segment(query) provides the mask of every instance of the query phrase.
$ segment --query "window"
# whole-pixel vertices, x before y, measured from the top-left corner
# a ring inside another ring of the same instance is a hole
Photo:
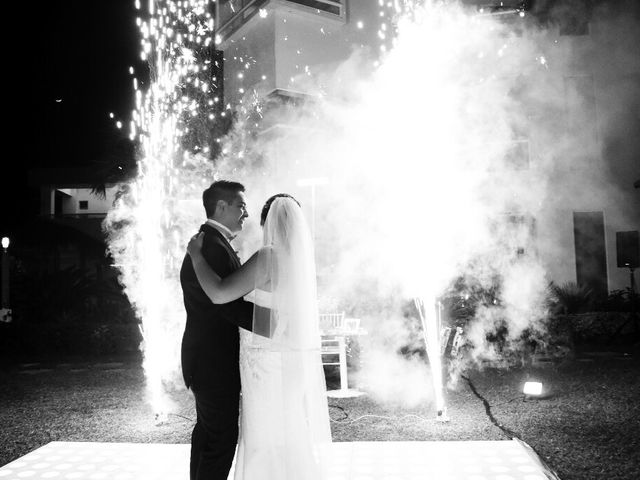
[[[487,14],[500,15],[514,13],[518,13],[530,9],[530,1],[524,0],[462,0],[462,3],[474,5],[477,10],[481,13]]]
[[[579,286],[589,288],[595,296],[601,298],[606,296],[608,292],[608,285],[604,215],[603,211],[593,212],[573,212],[574,239],[577,282]]]
[[[328,0],[289,0],[291,3],[295,3],[319,11],[338,16],[343,16],[344,0],[334,0],[336,1]]]
[[[597,139],[597,114],[594,81],[592,75],[578,75],[576,76],[568,76],[564,78],[567,127],[568,133],[578,141],[590,145]]]
[[[505,254],[519,258],[526,256],[535,256],[538,254],[536,242],[537,234],[536,220],[531,214],[524,212],[506,212],[493,218],[491,222],[491,232],[500,247]]]
[[[555,16],[559,25],[559,34],[562,36],[584,36],[589,35],[589,25],[592,15],[592,4],[591,0],[574,0],[570,2],[560,3],[553,8],[552,15]]]
[[[569,15],[566,17],[561,19],[559,29],[559,34],[562,36],[584,36],[589,35],[589,22],[587,18],[576,15]]]
[[[86,200],[80,200],[79,203],[79,209],[82,210],[88,210],[88,201]]]
[[[219,0],[216,4],[216,35],[218,35],[223,39],[228,37],[245,23],[258,12],[258,9],[266,4],[267,0]]]
[[[529,168],[530,153],[528,140],[523,139],[514,141],[510,144],[505,155],[505,166],[514,170],[525,170]]]

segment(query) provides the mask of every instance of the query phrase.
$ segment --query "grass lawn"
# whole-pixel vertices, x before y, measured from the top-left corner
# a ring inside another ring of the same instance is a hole
[[[637,353],[633,356],[592,355],[534,369],[470,371],[466,373],[470,383],[462,379],[455,390],[447,392],[450,423],[436,422],[432,405],[409,410],[397,406],[380,404],[368,396],[343,399],[329,399],[333,441],[498,440],[509,438],[507,432],[512,432],[535,449],[563,480],[580,479],[615,479],[636,480],[640,478],[640,357]],[[186,390],[173,391],[174,413],[164,423],[158,424],[145,398],[144,375],[138,358],[112,358],[108,359],[77,359],[66,362],[43,362],[33,365],[6,365],[0,369],[0,466],[52,441],[189,443],[195,415],[192,398]],[[550,390],[547,399],[523,401],[520,389],[525,375],[536,373]],[[333,389],[337,379],[331,376],[327,379]]]

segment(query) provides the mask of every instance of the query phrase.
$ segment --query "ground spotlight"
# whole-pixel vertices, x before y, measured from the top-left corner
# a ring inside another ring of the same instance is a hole
[[[541,382],[528,381],[524,383],[523,391],[524,395],[534,397],[540,397],[543,391],[543,387]]]

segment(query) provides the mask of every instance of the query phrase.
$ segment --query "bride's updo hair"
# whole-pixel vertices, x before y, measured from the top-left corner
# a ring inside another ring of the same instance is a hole
[[[271,197],[266,201],[261,213],[260,224],[261,227],[264,226],[268,213],[272,204],[275,199],[281,197],[285,197],[293,199],[299,206],[301,206],[297,199],[290,195],[285,193],[279,193]]]

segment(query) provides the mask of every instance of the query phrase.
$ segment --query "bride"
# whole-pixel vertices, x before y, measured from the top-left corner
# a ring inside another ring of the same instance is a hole
[[[187,248],[200,284],[213,303],[227,303],[250,293],[255,306],[252,332],[240,329],[240,368],[242,395],[240,433],[235,463],[235,480],[320,480],[326,477],[325,454],[331,440],[324,374],[321,364],[314,254],[308,227],[298,201],[286,194],[278,194],[268,199],[262,211],[263,246],[238,270],[223,280],[210,268],[202,255],[202,233],[193,237]]]

